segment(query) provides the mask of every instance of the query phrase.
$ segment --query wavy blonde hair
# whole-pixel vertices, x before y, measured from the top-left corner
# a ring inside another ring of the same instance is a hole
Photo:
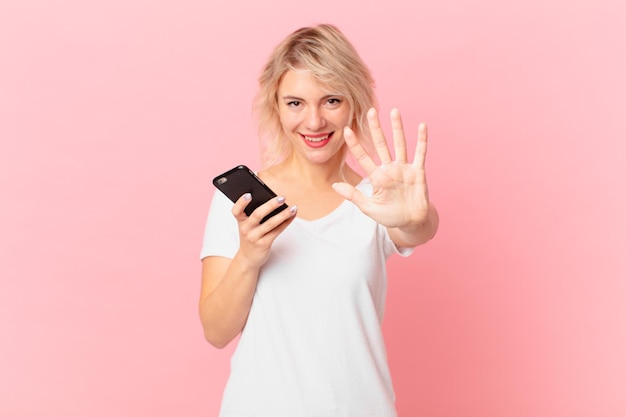
[[[329,24],[321,24],[316,26],[300,28],[289,35],[275,48],[264,67],[258,80],[259,88],[254,104],[261,150],[261,162],[265,168],[275,165],[285,159],[291,151],[291,145],[284,138],[279,116],[277,91],[283,76],[289,70],[307,70],[317,79],[345,97],[350,106],[351,127],[367,148],[371,148],[369,131],[366,118],[367,110],[377,105],[374,89],[374,80],[369,70],[353,46],[336,26]]]

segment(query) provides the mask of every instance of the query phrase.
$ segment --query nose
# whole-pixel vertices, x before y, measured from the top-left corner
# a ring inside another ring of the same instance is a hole
[[[307,113],[306,118],[306,126],[312,133],[321,129],[326,125],[326,121],[323,114],[322,110],[315,106],[310,106]]]

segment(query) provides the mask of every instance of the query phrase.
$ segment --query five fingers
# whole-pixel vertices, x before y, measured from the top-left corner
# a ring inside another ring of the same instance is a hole
[[[381,163],[385,164],[393,161],[376,111],[373,107],[367,114],[367,118],[373,145]],[[396,162],[407,163],[407,154],[406,139],[400,112],[396,109],[391,110],[391,125],[394,149]],[[367,152],[360,143],[351,129],[346,127],[344,130],[344,136],[349,149],[352,155],[368,174],[372,172],[376,167],[375,163]],[[421,123],[418,129],[418,137],[413,164],[419,167],[424,167],[427,144],[427,128],[425,124]]]

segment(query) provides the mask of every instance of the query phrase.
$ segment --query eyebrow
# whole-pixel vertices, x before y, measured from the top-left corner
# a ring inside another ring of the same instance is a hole
[[[343,95],[338,93],[333,93],[335,94],[327,94],[320,98],[320,102],[326,99],[337,97],[344,97]],[[287,95],[282,97],[283,100],[290,100],[307,101],[304,99],[296,96],[288,95]]]

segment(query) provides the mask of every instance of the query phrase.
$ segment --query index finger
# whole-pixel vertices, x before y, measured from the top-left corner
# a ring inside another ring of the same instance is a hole
[[[244,221],[248,217],[244,211],[253,198],[249,192],[242,195],[234,204],[231,211],[233,215],[237,220],[239,222]]]
[[[354,133],[347,125],[344,129],[344,139],[348,147],[349,151],[357,162],[365,171],[369,175],[372,171],[376,169],[376,165],[359,141]]]
[[[274,216],[284,210],[288,208],[287,204],[285,202],[285,196],[277,196],[257,206],[257,204],[253,204],[252,208],[255,209],[250,213],[249,217],[260,224],[264,223],[270,218]],[[250,209],[247,210],[249,213]]]

